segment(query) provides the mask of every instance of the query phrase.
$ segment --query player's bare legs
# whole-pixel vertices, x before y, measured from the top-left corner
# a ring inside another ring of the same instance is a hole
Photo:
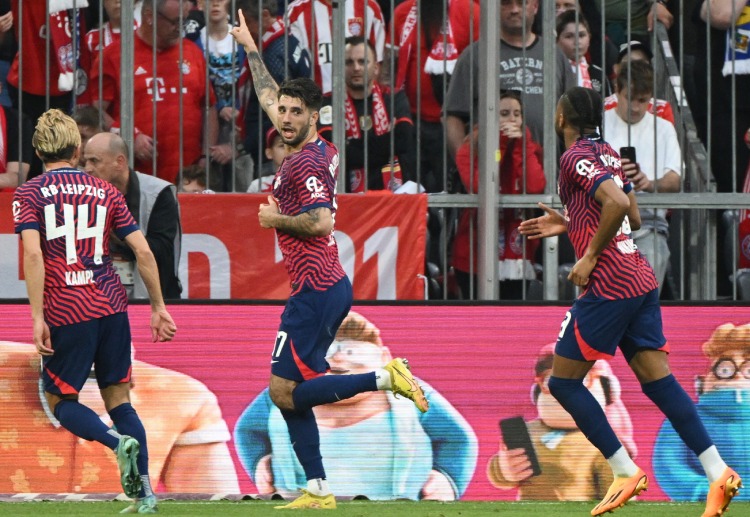
[[[695,453],[704,469],[710,485],[704,517],[713,517],[721,515],[725,510],[742,485],[741,479],[737,473],[726,465],[705,429],[693,402],[671,373],[666,352],[658,350],[639,350],[630,361],[629,364],[641,384],[643,392],[651,399],[668,419],[684,443]]]
[[[583,379],[593,365],[594,361],[579,361],[563,357],[556,354],[553,360],[552,375],[549,382],[550,392],[571,415],[580,429],[594,446],[600,450],[612,468],[615,478],[604,499],[591,510],[591,515],[599,515],[616,509],[622,506],[631,498],[647,488],[647,476],[632,460],[612,429],[601,406],[583,384]]]
[[[283,378],[272,374],[269,383],[269,390],[270,398],[279,409],[284,410],[293,411],[295,408],[292,393],[299,383],[298,382]]]

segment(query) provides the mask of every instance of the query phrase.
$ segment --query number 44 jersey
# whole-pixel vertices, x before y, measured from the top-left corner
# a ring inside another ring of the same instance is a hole
[[[113,232],[120,240],[139,228],[129,210],[123,196],[112,184],[75,169],[64,168],[50,171],[27,182],[16,190],[13,203],[13,214],[16,234],[26,230],[35,230],[39,232],[45,267],[44,290],[44,312],[47,323],[52,326],[72,324],[122,312],[127,309],[127,295],[113,267],[109,252],[109,237]]]

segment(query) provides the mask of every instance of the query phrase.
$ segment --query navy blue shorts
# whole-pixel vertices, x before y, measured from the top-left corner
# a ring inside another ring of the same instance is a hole
[[[54,327],[50,327],[51,341],[54,354],[50,356],[43,356],[42,365],[42,374],[45,391],[59,395],[75,394],[79,393],[90,374],[93,364],[98,385],[102,389],[112,385],[130,381],[131,373],[131,336],[127,312],[123,312],[79,323]]]
[[[352,302],[352,288],[348,277],[344,276],[341,280],[325,291],[305,289],[289,298],[282,316],[280,325],[271,359],[271,373],[282,378],[300,382],[325,374],[329,368],[325,356],[342,322],[349,312]]]
[[[625,359],[629,362],[639,349],[651,349],[669,351],[668,344],[664,336],[657,288],[650,292],[637,297],[619,300],[609,300],[584,296],[576,300],[563,321],[555,349],[555,354],[571,359],[583,361],[591,361],[613,358],[618,347],[622,350]]]

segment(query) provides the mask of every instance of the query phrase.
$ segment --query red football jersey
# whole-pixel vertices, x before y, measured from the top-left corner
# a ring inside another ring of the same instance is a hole
[[[182,61],[180,61],[180,45],[157,52],[156,70],[153,69],[153,48],[136,35],[134,43],[134,103],[133,110],[134,124],[137,129],[156,140],[156,176],[174,183],[179,173],[180,136],[182,136],[183,165],[189,165],[197,161],[202,153],[202,137],[204,133],[203,114],[206,105],[213,107],[216,101],[212,86],[208,86],[209,98],[206,100],[206,66],[203,52],[190,40],[182,40]],[[120,113],[120,44],[113,43],[102,52],[103,67],[101,99],[109,102],[109,113],[115,120],[115,126],[119,127]],[[90,84],[94,87],[98,86],[99,67],[96,61],[92,66]],[[136,169],[147,174],[153,173],[152,162],[136,162]],[[157,126],[153,125],[155,111]],[[182,126],[178,125],[182,112]],[[98,98],[98,94],[94,91],[93,98]],[[180,77],[183,84],[180,92]]]

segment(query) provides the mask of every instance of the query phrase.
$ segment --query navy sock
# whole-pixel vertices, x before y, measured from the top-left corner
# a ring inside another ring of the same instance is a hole
[[[140,445],[139,454],[137,460],[137,467],[141,476],[148,476],[148,450],[145,430],[140,419],[135,410],[130,403],[124,403],[110,410],[109,414],[118,432],[122,435],[126,435],[130,436],[138,441]],[[146,495],[144,489],[138,497],[143,497]]]
[[[104,424],[96,413],[85,405],[81,404],[76,400],[63,399],[56,404],[54,411],[54,415],[63,427],[79,437],[91,441],[96,441],[114,450],[117,446],[119,442],[119,438],[109,433],[110,429]]]
[[[655,404],[669,420],[675,430],[684,442],[697,456],[713,445],[713,444],[698,414],[693,402],[672,374],[663,378],[642,385],[642,390]]]
[[[316,420],[312,409],[309,408],[303,411],[293,411],[281,410],[281,413],[286,422],[292,444],[297,457],[304,470],[307,479],[326,478],[320,451],[320,444],[319,433]]]
[[[602,408],[596,399],[583,384],[581,379],[566,379],[550,376],[549,387],[550,392],[573,418],[579,428],[593,445],[608,459],[622,446],[608,421]]]
[[[350,398],[360,393],[370,391],[378,391],[374,371],[365,374],[343,375],[325,375],[302,382],[294,390],[292,394],[295,410],[302,411],[318,405],[326,404]]]

